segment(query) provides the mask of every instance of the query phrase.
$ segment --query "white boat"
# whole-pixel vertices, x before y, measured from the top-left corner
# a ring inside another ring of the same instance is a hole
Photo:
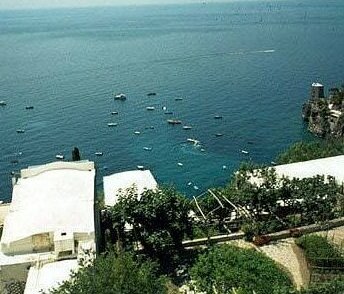
[[[113,111],[112,110],[111,115],[118,115],[118,112],[117,111]]]
[[[7,104],[5,101],[1,100],[0,102],[0,106],[6,106]]]
[[[142,165],[137,165],[137,169],[140,170],[144,170],[144,166]]]
[[[142,133],[139,131],[135,131],[134,134],[139,135]]]
[[[182,97],[179,97],[175,98],[175,101],[182,101],[184,99]]]
[[[117,123],[108,123],[108,125],[107,123],[108,127],[114,127],[118,125]]]
[[[224,135],[221,133],[216,133],[215,135],[216,137],[220,137]]]
[[[24,133],[26,131],[23,129],[17,129],[16,132],[19,133]]]
[[[249,154],[249,152],[245,150],[241,150],[242,153],[245,154]]]
[[[192,143],[195,145],[197,145],[201,142],[200,141],[192,138],[187,138],[187,142]]]
[[[215,114],[214,119],[221,119],[224,118],[220,115],[216,115]]]
[[[103,156],[103,152],[95,152],[95,155],[98,156]]]
[[[57,154],[55,157],[56,159],[63,160],[64,159],[64,155],[61,154]]]
[[[184,131],[185,130],[189,130],[193,128],[190,126],[185,125],[186,126],[183,126]]]
[[[118,93],[120,94],[115,94],[114,97],[115,100],[125,100],[126,99],[126,95],[122,93]]]
[[[142,148],[146,151],[152,151],[152,148],[150,147],[144,147]]]
[[[175,124],[180,124],[183,123],[179,120],[174,119],[170,119],[166,121],[169,123],[167,124],[177,125]]]
[[[145,108],[147,109],[145,110],[151,111],[155,110],[155,107],[153,106],[149,106]]]
[[[183,165],[183,163],[179,162],[178,161],[177,165],[182,167]]]

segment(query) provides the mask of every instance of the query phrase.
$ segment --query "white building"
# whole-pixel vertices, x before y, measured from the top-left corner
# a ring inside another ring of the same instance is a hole
[[[341,186],[344,182],[344,155],[340,155],[342,156],[338,156],[316,159],[302,162],[298,162],[289,164],[279,165],[273,167],[276,171],[276,173],[279,177],[298,178],[300,179],[313,177],[319,175],[330,176],[335,177],[337,183]],[[255,176],[251,179],[254,183],[258,184],[261,182]]]
[[[109,206],[113,206],[118,200],[118,198],[121,193],[125,193],[127,189],[134,187],[139,197],[145,189],[150,190],[156,189],[158,185],[152,173],[148,170],[136,170],[132,171],[129,171],[118,173],[103,177],[104,193],[104,199],[105,205]]]
[[[0,281],[5,282],[17,279],[24,281],[27,277],[27,269],[34,265],[39,271],[49,263],[54,262],[47,268],[54,267],[55,262],[62,258],[76,258],[82,247],[95,248],[95,218],[94,209],[95,187],[95,170],[93,162],[85,161],[78,162],[55,162],[39,166],[35,166],[21,170],[20,176],[16,181],[13,187],[12,201],[8,213],[5,218],[3,232],[0,242]],[[30,291],[24,293],[39,293],[40,288],[33,290],[31,285]],[[39,286],[38,280],[35,285]]]

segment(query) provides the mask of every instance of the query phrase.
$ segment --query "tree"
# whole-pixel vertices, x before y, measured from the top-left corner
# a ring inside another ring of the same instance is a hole
[[[150,294],[152,293],[163,294],[167,293],[166,284],[167,279],[157,274],[157,269],[154,263],[148,261],[136,260],[132,254],[124,253],[117,255],[113,253],[97,257],[93,264],[82,264],[80,269],[72,274],[71,279],[62,283],[58,288],[49,291],[50,294],[77,294],[81,293],[94,294]]]
[[[220,294],[231,293],[232,289],[240,289],[240,293],[246,294],[255,292],[261,294],[271,294],[276,289],[283,287],[291,289],[292,285],[287,275],[281,271],[273,261],[262,254],[252,249],[243,249],[229,245],[222,245],[210,248],[209,251],[199,256],[199,259],[191,269],[191,277],[196,283],[197,290],[203,291],[207,293],[216,293]]]
[[[143,247],[145,253],[152,258],[157,258],[161,263],[163,267],[169,265],[174,258],[178,257],[178,253],[183,249],[182,242],[185,235],[190,235],[192,231],[191,223],[188,216],[190,209],[190,203],[185,197],[177,193],[174,188],[166,187],[157,190],[148,190],[144,191],[139,200],[136,189],[130,189],[120,195],[118,203],[109,209],[114,229],[123,244],[128,245],[134,240],[138,241]],[[128,239],[123,238],[123,232],[125,223],[129,224],[133,228]]]

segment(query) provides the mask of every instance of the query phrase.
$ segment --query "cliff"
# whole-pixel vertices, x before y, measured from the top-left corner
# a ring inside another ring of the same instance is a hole
[[[302,110],[302,116],[304,121],[308,123],[308,130],[314,134],[320,137],[331,137],[335,138],[344,137],[344,88],[340,89],[334,88],[330,90],[330,94],[328,98],[313,98],[308,101],[303,105]]]

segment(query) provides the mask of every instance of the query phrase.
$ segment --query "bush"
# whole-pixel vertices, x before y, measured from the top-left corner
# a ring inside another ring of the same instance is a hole
[[[336,279],[331,281],[320,284],[313,285],[308,289],[302,290],[301,289],[300,294],[343,294],[344,292],[344,279]]]
[[[344,138],[338,139],[333,139],[321,141],[305,142],[300,142],[296,143],[291,146],[285,151],[278,156],[276,160],[279,164],[284,164],[315,159],[333,156],[342,155],[344,154]]]
[[[92,265],[83,265],[77,272],[73,274],[71,279],[62,283],[59,288],[50,290],[49,294],[59,294],[84,293],[93,294],[97,293],[118,294],[149,294],[153,293],[162,294],[167,294],[166,281],[164,277],[158,275],[156,267],[154,264],[148,261],[139,261],[135,260],[134,256],[128,253],[124,253],[117,255],[111,253],[105,256],[101,256],[96,259]]]
[[[296,244],[301,247],[304,251],[306,257],[311,265],[315,266],[324,267],[330,267],[334,265],[344,267],[344,259],[342,253],[324,237],[316,235],[306,235],[301,237],[296,240]]]
[[[291,283],[287,275],[281,271],[273,261],[262,254],[252,249],[243,249],[229,245],[213,246],[208,252],[201,254],[196,262],[190,271],[192,280],[194,280],[198,289],[207,293],[219,293],[217,294],[231,293],[232,288],[241,289],[241,293],[253,293],[254,290],[257,294],[268,294],[273,293],[274,289],[284,287],[287,289],[292,289]]]

